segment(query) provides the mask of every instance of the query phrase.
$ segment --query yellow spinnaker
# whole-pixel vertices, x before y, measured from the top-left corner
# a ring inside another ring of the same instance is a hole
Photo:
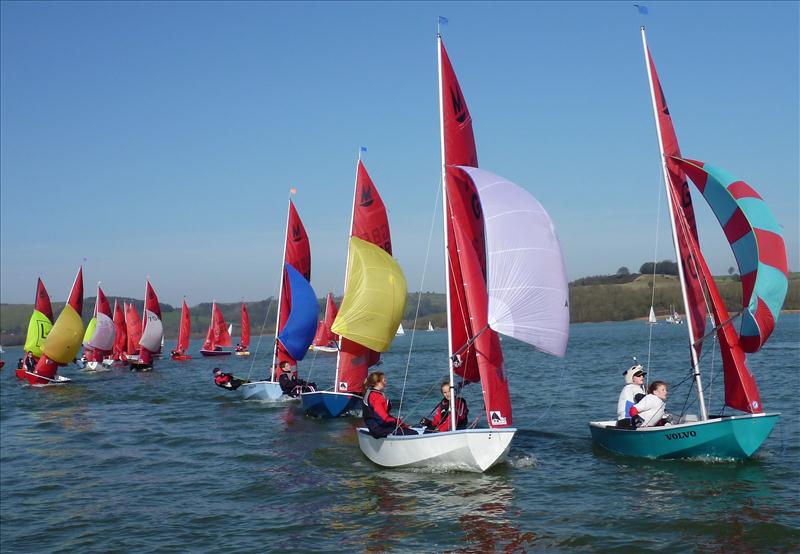
[[[389,349],[404,312],[407,296],[407,284],[401,268],[391,256],[379,247],[356,237],[351,237],[349,247],[348,271],[346,292],[332,327],[333,332],[375,351],[384,352]]]
[[[48,317],[38,310],[34,310],[29,323],[26,339],[24,347],[26,353],[31,352],[35,357],[39,358],[42,354],[42,350],[45,340],[53,326],[53,324]]]
[[[95,331],[97,324],[97,320],[94,316],[89,322],[86,328],[83,338],[83,343],[84,345],[88,344],[92,337]]]
[[[44,354],[50,359],[62,364],[67,364],[77,357],[84,331],[83,323],[79,314],[68,303],[60,314],[46,339],[43,350]]]

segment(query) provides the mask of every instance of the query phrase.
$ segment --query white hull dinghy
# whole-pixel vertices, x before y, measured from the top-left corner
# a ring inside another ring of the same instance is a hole
[[[277,382],[269,381],[257,381],[243,384],[236,390],[241,392],[243,400],[272,401],[286,400],[292,398],[283,394],[281,387]]]
[[[484,472],[496,465],[505,461],[513,438],[516,432],[516,428],[484,429],[470,429],[418,435],[391,436],[379,439],[371,436],[366,428],[358,428],[359,445],[365,456],[378,465],[391,468],[420,467],[433,469]]]

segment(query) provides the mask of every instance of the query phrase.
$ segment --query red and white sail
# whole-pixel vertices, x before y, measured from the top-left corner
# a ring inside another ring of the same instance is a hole
[[[143,325],[142,334],[139,340],[139,344],[141,348],[140,359],[143,363],[151,363],[154,355],[161,351],[161,342],[163,338],[163,326],[161,316],[160,304],[153,288],[148,279],[146,285],[145,300],[143,314]]]
[[[180,323],[178,340],[176,348],[179,352],[184,353],[188,350],[190,337],[191,324],[190,317],[191,317],[189,308],[186,303],[185,298],[182,302],[182,306]]]
[[[100,362],[106,357],[112,353],[116,333],[113,318],[113,313],[111,309],[109,301],[99,285],[98,284],[94,316],[96,320],[95,330],[87,345],[86,357],[90,361]]]
[[[478,162],[471,117],[455,73],[442,41],[439,36],[440,104],[442,143],[445,238],[445,261],[447,277],[449,353],[452,371],[468,382],[480,380],[483,388],[487,419],[491,427],[507,427],[512,425],[511,405],[499,339],[496,333],[488,327],[488,301],[485,277],[487,272],[486,245],[483,214],[479,194],[472,180],[455,166],[478,167]]]

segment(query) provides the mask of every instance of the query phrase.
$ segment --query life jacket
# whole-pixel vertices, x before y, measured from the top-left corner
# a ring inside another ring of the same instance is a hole
[[[391,413],[392,407],[391,403],[383,392],[373,388],[368,388],[362,398],[362,415],[365,422],[372,421],[380,425],[389,424],[395,425],[394,422],[389,422],[380,417],[375,411],[373,407],[370,403],[370,396],[374,393],[383,397],[387,402],[387,412]]]
[[[227,387],[230,383],[232,379],[232,374],[222,373],[216,376],[214,380],[216,385],[222,387]]]
[[[437,431],[447,431],[451,430],[451,424],[449,420],[450,412],[450,403],[447,399],[443,399],[437,407],[436,413],[434,417],[435,427]],[[468,408],[464,399],[456,396],[457,417],[456,424],[456,429],[461,429],[465,427],[468,420]],[[464,413],[459,414],[461,411]]]

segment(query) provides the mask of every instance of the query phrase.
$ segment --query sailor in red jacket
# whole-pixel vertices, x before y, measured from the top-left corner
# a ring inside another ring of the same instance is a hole
[[[237,378],[232,374],[228,373],[223,373],[220,368],[217,367],[213,369],[214,381],[217,386],[230,390],[235,390],[245,383],[250,383],[246,380]]]
[[[452,398],[452,392],[449,381],[444,381],[441,386],[441,391],[444,397],[437,406],[432,420],[425,418],[422,419],[421,424],[427,427],[429,431],[451,431],[450,407]],[[457,429],[466,429],[468,421],[468,410],[465,399],[456,396],[456,407],[457,417],[456,421]]]
[[[401,420],[390,414],[392,407],[383,391],[386,385],[386,380],[384,372],[372,372],[367,378],[364,383],[365,392],[363,398],[362,415],[366,426],[373,437],[378,438],[383,438],[389,435],[417,435],[417,431],[410,428]]]

